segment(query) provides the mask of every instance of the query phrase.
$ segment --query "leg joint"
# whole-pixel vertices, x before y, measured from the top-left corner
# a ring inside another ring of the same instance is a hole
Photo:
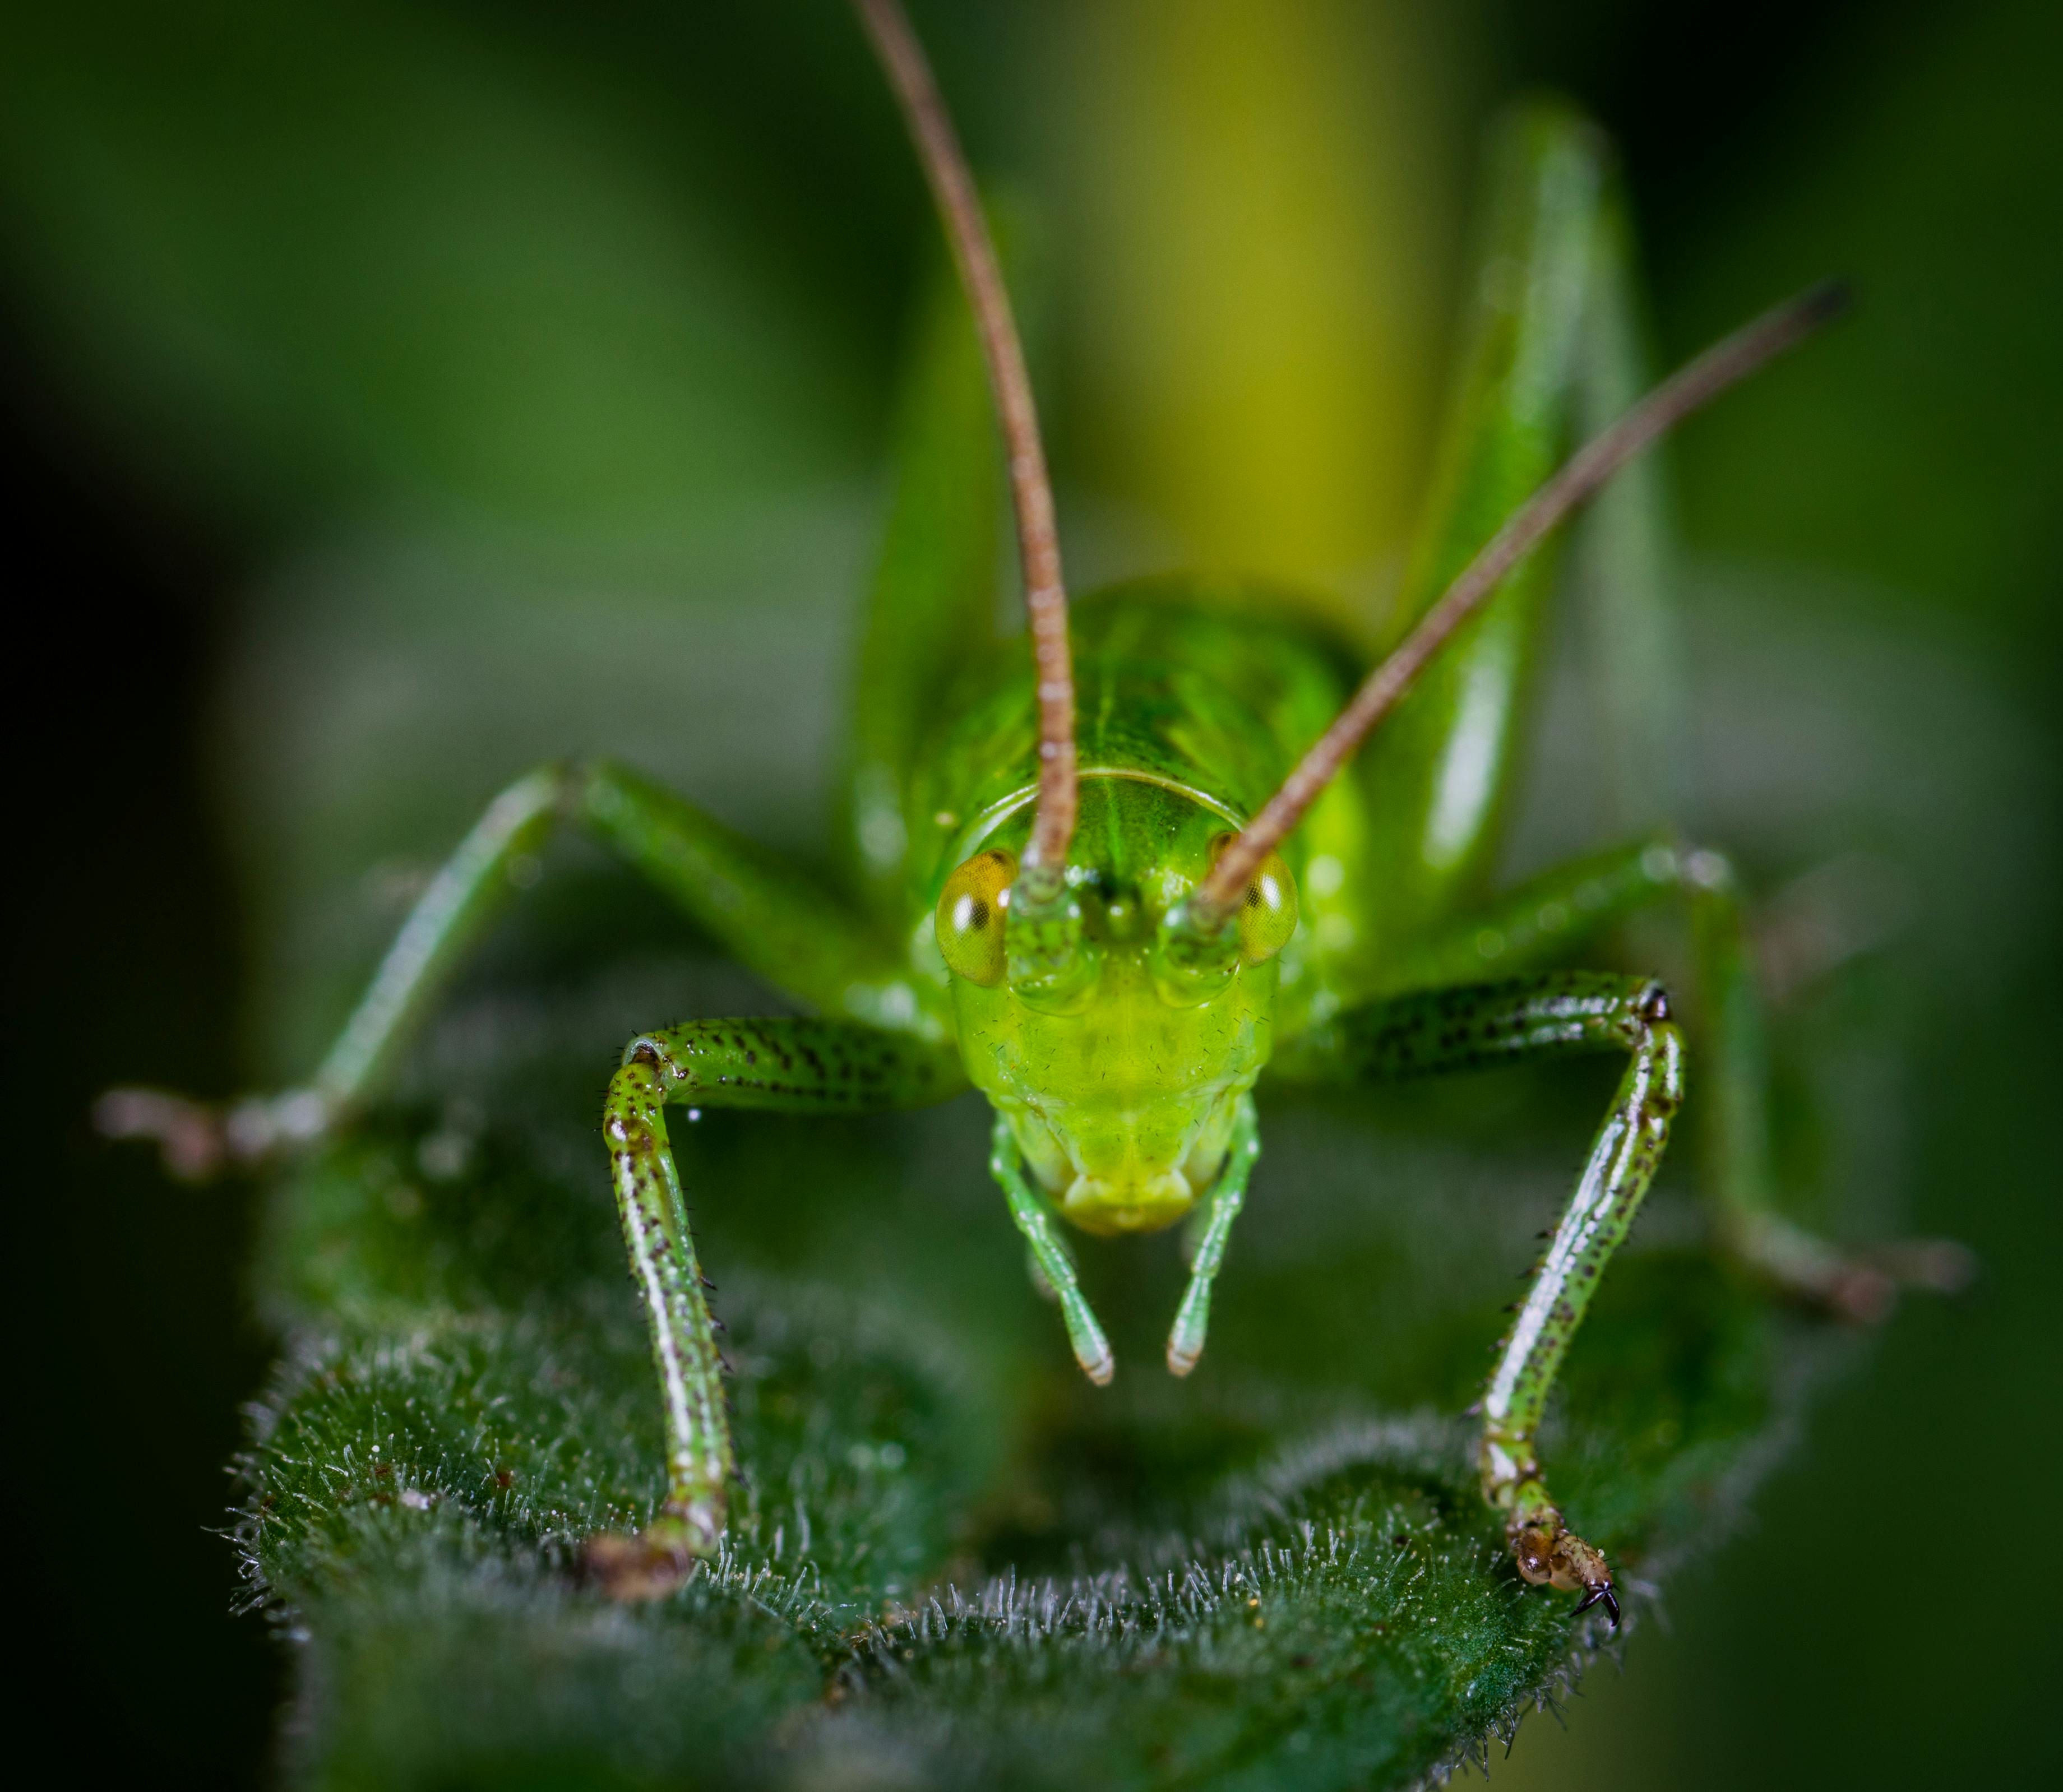
[[[625,1047],[620,1059],[621,1068],[629,1069],[636,1065],[648,1067],[670,1086],[692,1082],[694,1075],[690,1066],[663,1038],[647,1034],[635,1038]]]

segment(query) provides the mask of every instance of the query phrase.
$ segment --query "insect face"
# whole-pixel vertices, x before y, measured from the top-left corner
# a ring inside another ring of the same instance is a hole
[[[1011,906],[1011,888],[1031,819],[1023,815],[948,876],[934,912],[935,937],[951,972],[961,1050],[970,1077],[1007,1119],[1028,1167],[1066,1215],[1092,1232],[1152,1231],[1181,1218],[1218,1174],[1239,1100],[1258,1076],[1272,1043],[1277,954],[1297,926],[1295,885],[1285,863],[1272,854],[1233,924],[1200,946],[1168,924],[1231,838],[1224,814],[1184,794],[1144,779],[1090,776],[1081,785],[1081,812],[1060,902],[1040,912]]]

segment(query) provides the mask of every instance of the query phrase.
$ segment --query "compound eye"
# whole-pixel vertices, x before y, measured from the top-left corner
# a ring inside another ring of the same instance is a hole
[[[975,855],[955,870],[943,887],[935,910],[935,930],[939,950],[951,973],[982,986],[993,987],[1003,980],[1006,965],[1004,923],[1010,888],[1018,872],[1015,855],[996,849]]]
[[[1264,858],[1245,890],[1237,915],[1241,955],[1249,963],[1259,964],[1277,954],[1293,934],[1298,920],[1297,898],[1293,878],[1280,854],[1271,852]],[[1236,837],[1228,832],[1216,836],[1211,843],[1211,862],[1213,866]]]

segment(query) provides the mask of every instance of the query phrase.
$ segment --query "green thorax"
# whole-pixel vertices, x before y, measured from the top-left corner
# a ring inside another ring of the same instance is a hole
[[[1301,752],[1333,719],[1351,687],[1352,665],[1340,646],[1262,609],[1267,596],[1245,585],[1179,576],[1126,583],[1076,600],[1072,613],[1078,761],[1084,777],[1116,770],[1193,789],[1243,820],[1265,801]],[[979,844],[979,830],[1014,803],[1028,800],[1036,781],[1036,722],[1029,652],[1019,637],[968,671],[923,755],[914,782],[910,827],[914,902],[928,906],[947,871]]]

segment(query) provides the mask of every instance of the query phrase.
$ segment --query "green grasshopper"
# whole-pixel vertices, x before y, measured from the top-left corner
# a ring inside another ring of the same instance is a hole
[[[1556,968],[1607,926],[1671,900],[1692,914],[1715,1141],[1710,1189],[1723,1244],[1784,1288],[1851,1315],[1881,1310],[1892,1280],[1788,1223],[1771,1199],[1756,995],[1732,878],[1723,858],[1661,833],[1492,894],[1487,880],[1515,765],[1522,691],[1543,642],[1550,532],[1672,423],[1815,327],[1835,306],[1820,290],[1748,326],[1640,400],[1556,470],[1574,420],[1619,412],[1636,392],[1626,231],[1596,133],[1566,110],[1532,108],[1505,130],[1460,392],[1399,606],[1410,633],[1357,686],[1354,654],[1254,588],[1177,576],[1097,593],[1069,614],[1036,416],[1005,288],[975,188],[922,53],[895,0],[858,0],[937,199],[967,302],[939,295],[907,373],[895,493],[860,654],[849,800],[853,890],[836,894],[618,764],[558,765],[528,775],[497,798],[424,894],[309,1085],[215,1111],[143,1090],[104,1099],[107,1130],[156,1138],[176,1171],[263,1162],[333,1134],[364,1110],[454,967],[553,829],[571,823],[613,848],[740,961],[814,1012],[807,1018],[699,1020],[641,1035],[621,1054],[602,1126],[664,1408],[668,1495],[640,1537],[594,1539],[589,1560],[621,1596],[664,1592],[718,1545],[734,1463],[713,1320],[666,1128],[669,1105],[845,1114],[935,1103],[976,1087],[995,1111],[991,1167],[1085,1374],[1106,1384],[1115,1365],[1058,1223],[1105,1236],[1192,1225],[1192,1268],[1167,1343],[1168,1368],[1185,1376],[1204,1350],[1212,1288],[1260,1150],[1253,1091],[1261,1079],[1350,1085],[1578,1053],[1623,1054],[1627,1068],[1483,1393],[1479,1473],[1522,1575],[1619,1613],[1607,1562],[1563,1522],[1534,1447],[1545,1400],[1605,1267],[1629,1231],[1685,1094],[1685,1041],[1653,978]],[[1028,641],[991,640],[998,422],[1007,460],[1030,625]],[[1658,737],[1667,709],[1659,681],[1636,675],[1617,697],[1621,733]],[[1654,581],[1634,576],[1620,597],[1626,634],[1663,626]],[[1629,486],[1607,522],[1635,543],[1656,527],[1644,488]],[[1924,1252],[1912,1279],[1945,1279]]]

